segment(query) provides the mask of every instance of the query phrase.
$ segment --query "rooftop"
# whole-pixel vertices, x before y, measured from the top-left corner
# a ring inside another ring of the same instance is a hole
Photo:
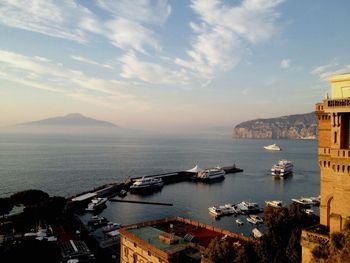
[[[187,248],[192,244],[197,244],[202,248],[206,248],[214,237],[215,238],[225,239],[230,245],[237,244],[242,244],[248,241],[249,238],[213,226],[200,223],[200,222],[189,219],[186,219],[179,217],[167,218],[155,221],[151,221],[128,226],[120,230],[120,233],[127,236],[136,242],[139,240],[147,246],[152,246],[168,254],[172,254]],[[159,236],[171,236],[178,240],[174,243],[164,242]]]

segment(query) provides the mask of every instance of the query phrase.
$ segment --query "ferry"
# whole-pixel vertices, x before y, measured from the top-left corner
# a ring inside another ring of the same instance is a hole
[[[278,145],[274,144],[266,146],[264,146],[264,149],[271,151],[281,151],[281,149]]]
[[[153,177],[143,177],[140,179],[135,180],[135,181],[131,187],[130,185],[130,191],[134,192],[141,191],[153,190],[161,188],[163,185],[164,184],[162,179],[161,178]]]
[[[252,215],[248,216],[246,220],[250,223],[252,224],[256,224],[255,225],[263,223],[263,219],[256,215]]]
[[[280,208],[284,205],[282,205],[282,201],[278,200],[273,200],[269,201],[265,201],[266,206],[270,206],[276,208]]]
[[[261,212],[261,209],[260,209],[258,204],[253,202],[245,201],[240,202],[242,203],[237,204],[237,206],[240,210],[242,214],[248,214],[252,213]]]
[[[271,169],[271,172],[273,176],[282,178],[286,175],[291,174],[293,171],[293,166],[292,162],[284,159],[283,160],[279,160],[279,162],[278,163],[273,165]]]
[[[225,171],[222,169],[218,167],[217,168],[213,168],[202,170],[204,171],[199,171],[196,177],[197,180],[209,181],[217,179],[223,179],[225,175]]]
[[[85,210],[88,211],[94,211],[100,208],[106,203],[108,199],[106,198],[102,198],[96,197],[98,198],[93,198]]]

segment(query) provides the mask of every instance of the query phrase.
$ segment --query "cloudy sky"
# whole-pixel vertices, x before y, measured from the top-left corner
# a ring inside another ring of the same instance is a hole
[[[93,1],[17,0],[0,0],[0,126],[76,112],[96,118],[110,121],[125,127],[147,129],[178,129],[200,127],[230,126],[244,120],[260,117],[268,117],[312,111],[314,103],[320,100],[329,89],[328,76],[335,73],[350,72],[350,11],[350,0],[186,0],[97,0]]]

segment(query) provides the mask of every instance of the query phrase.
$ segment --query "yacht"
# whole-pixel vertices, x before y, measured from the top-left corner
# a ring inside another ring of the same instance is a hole
[[[258,212],[262,211],[261,210],[258,204],[253,202],[245,201],[240,202],[242,203],[237,204],[237,206],[240,210],[242,214],[248,214]]]
[[[162,187],[163,185],[164,184],[162,179],[161,178],[153,177],[143,177],[140,179],[136,179],[134,183],[130,186],[130,190],[134,192],[138,191],[142,191],[158,189]]]
[[[213,206],[208,208],[208,212],[217,217],[225,215],[228,215],[233,213],[233,209],[232,209],[231,205],[222,205],[220,206]]]
[[[282,201],[278,200],[273,200],[269,201],[265,201],[266,206],[270,206],[276,208],[280,208],[284,205],[282,205]]]
[[[293,166],[292,162],[284,159],[283,160],[279,160],[279,162],[278,163],[273,165],[271,169],[271,172],[273,176],[282,178],[286,175],[291,174],[293,171]]]
[[[223,179],[225,175],[225,171],[222,169],[218,167],[216,168],[214,168],[206,169],[202,171],[198,172],[196,179],[201,180],[208,181],[216,179]]]
[[[271,151],[281,151],[281,148],[279,146],[275,144],[270,144],[272,145],[264,146],[264,149]]]
[[[247,221],[252,224],[256,224],[255,225],[263,223],[263,219],[256,215],[251,215],[247,217]]]
[[[96,197],[98,198],[93,198],[85,210],[88,211],[94,211],[99,208],[100,208],[106,203],[108,199],[106,198],[102,198]]]

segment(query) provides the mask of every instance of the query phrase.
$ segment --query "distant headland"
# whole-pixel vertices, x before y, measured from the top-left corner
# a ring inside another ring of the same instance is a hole
[[[118,127],[118,126],[110,122],[95,119],[88,117],[85,116],[79,113],[72,113],[67,115],[49,118],[36,121],[29,122],[18,124],[18,126],[38,126],[42,127],[47,126],[45,127],[54,126],[68,126],[75,127],[82,126],[87,127],[85,126],[96,127]]]
[[[310,113],[291,115],[274,118],[264,119],[257,119],[243,122],[235,126],[233,133],[233,138],[261,139],[316,139],[317,133],[317,120],[314,112]]]

